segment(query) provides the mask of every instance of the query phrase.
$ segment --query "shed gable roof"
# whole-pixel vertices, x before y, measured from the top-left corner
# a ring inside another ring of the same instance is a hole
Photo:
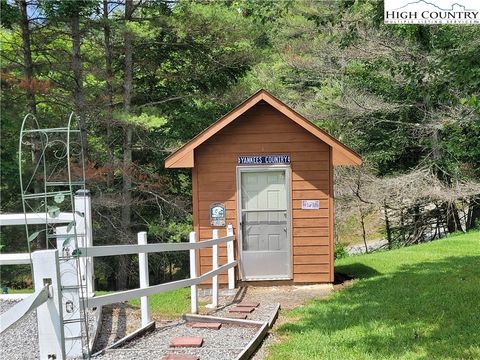
[[[333,148],[333,165],[360,165],[362,161],[361,157],[354,151],[321,129],[285,104],[265,90],[260,90],[214,123],[204,130],[191,140],[182,146],[165,159],[165,168],[190,168],[194,167],[194,149],[213,136],[234,121],[244,113],[258,103],[263,100],[291,120]]]

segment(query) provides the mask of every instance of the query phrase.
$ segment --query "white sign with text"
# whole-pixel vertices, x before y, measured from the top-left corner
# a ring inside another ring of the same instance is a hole
[[[302,209],[305,210],[316,210],[320,209],[320,200],[302,200]]]
[[[480,24],[480,1],[476,0],[384,0],[384,24],[391,24]]]

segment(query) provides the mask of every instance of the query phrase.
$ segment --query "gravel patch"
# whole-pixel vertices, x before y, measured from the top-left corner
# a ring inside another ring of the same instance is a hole
[[[17,360],[22,360],[39,359],[38,338],[38,332],[36,315],[36,311],[33,311],[6,331],[0,335],[0,359]],[[19,302],[19,300],[13,301],[0,301],[0,314],[5,312]],[[94,334],[92,330],[95,325],[95,320],[93,312],[88,311],[88,323],[90,334]]]
[[[223,324],[219,330],[199,329],[191,328],[184,320],[179,321],[173,321],[169,324],[162,327],[158,328],[153,332],[130,342],[121,348],[109,350],[104,354],[97,358],[101,360],[119,360],[137,358],[148,360],[153,359],[157,360],[162,356],[169,353],[176,354],[184,354],[197,355],[202,359],[223,360],[235,359],[249,342],[252,340],[259,328],[254,326],[239,326],[228,324]],[[200,336],[205,340],[201,348],[169,348],[170,339],[183,336]]]
[[[26,359],[39,359],[37,322],[36,319],[36,310],[23,319],[15,324],[0,336],[0,358],[3,359],[15,360]],[[5,312],[20,301],[0,301],[0,314]]]

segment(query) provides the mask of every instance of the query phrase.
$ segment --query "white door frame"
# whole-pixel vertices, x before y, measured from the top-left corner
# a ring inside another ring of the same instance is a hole
[[[250,166],[241,166],[236,167],[237,209],[238,248],[240,277],[242,281],[280,280],[289,280],[293,279],[293,269],[292,252],[293,247],[292,224],[292,211],[291,188],[291,169],[290,165],[272,165]],[[262,172],[277,171],[279,170],[284,170],[285,174],[286,197],[287,211],[287,239],[289,240],[288,253],[289,264],[288,265],[289,270],[288,272],[290,276],[286,277],[269,278],[261,279],[261,278],[249,280],[245,279],[242,268],[243,264],[242,262],[243,244],[243,228],[241,224],[242,218],[242,207],[241,174],[244,172]]]

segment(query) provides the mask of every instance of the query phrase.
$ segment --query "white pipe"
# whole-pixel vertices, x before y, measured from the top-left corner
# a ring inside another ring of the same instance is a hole
[[[148,288],[149,284],[149,279],[148,256],[146,253],[139,253],[139,274],[140,288]],[[141,296],[141,311],[142,327],[147,326],[150,322],[150,317],[149,300],[147,296]],[[147,232],[139,232],[137,235],[137,240],[139,245],[143,245],[147,244]]]
[[[227,243],[227,262],[230,263],[234,262],[234,248],[233,243],[234,235],[233,228],[232,224],[228,224],[227,229],[227,237],[229,237],[233,239]],[[234,289],[235,287],[235,271],[233,267],[228,270],[228,288],[230,289]]]
[[[196,284],[191,284],[191,313],[196,314],[198,313],[198,290]],[[190,251],[190,278],[196,280],[197,276],[196,263],[196,251],[192,248]],[[196,233],[191,231],[189,238],[190,243],[192,244],[196,243]]]
[[[218,305],[218,275],[216,275],[212,277],[212,307],[217,309]],[[214,270],[218,269],[218,246],[217,244],[212,246],[212,270]],[[216,239],[219,237],[217,229],[214,229],[212,239]]]

